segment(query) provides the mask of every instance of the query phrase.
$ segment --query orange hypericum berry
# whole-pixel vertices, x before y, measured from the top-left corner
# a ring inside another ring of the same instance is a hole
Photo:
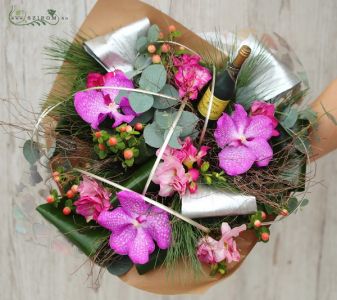
[[[255,220],[254,223],[254,227],[259,228],[261,225],[261,221],[259,220]]]
[[[169,52],[170,48],[171,47],[167,44],[163,44],[161,47],[161,51],[164,53],[165,53]]]
[[[136,129],[134,130],[141,131],[143,128],[143,124],[141,123],[136,123],[134,127]]]
[[[161,62],[161,58],[160,55],[156,55],[158,54],[152,56],[152,62],[155,64],[157,64]]]
[[[104,144],[98,144],[98,146],[99,150],[104,151],[106,150],[106,148]]]
[[[64,207],[62,212],[63,212],[64,215],[69,215],[71,213],[71,209],[68,207]]]
[[[269,240],[269,234],[267,232],[263,232],[261,235],[261,239],[266,242],[267,241]]]
[[[60,173],[56,171],[52,173],[52,176],[55,177],[60,175]]]
[[[175,25],[170,25],[168,28],[169,32],[173,32],[177,30],[176,29]]]
[[[117,143],[117,138],[115,137],[110,137],[108,141],[109,146],[115,146]]]
[[[78,193],[78,185],[73,185],[71,188],[71,190],[74,194]]]
[[[59,176],[55,176],[54,179],[55,182],[59,182],[60,181],[60,177]]]
[[[130,149],[126,149],[125,151],[124,149],[123,155],[126,160],[128,160],[132,158],[133,156],[133,151]]]
[[[100,138],[102,135],[100,131],[96,132],[95,131],[95,136],[96,138]]]
[[[148,45],[148,49],[147,47],[148,52],[152,54],[156,52],[156,48],[155,45],[152,44]]]
[[[162,32],[160,32],[158,37],[159,39],[163,39],[164,37],[164,33]]]
[[[66,194],[67,198],[71,199],[72,198],[75,196],[74,192],[72,190],[68,190]]]
[[[261,216],[262,220],[265,220],[267,218],[267,214],[263,211],[261,211]]]
[[[120,132],[125,132],[126,130],[126,126],[121,127],[119,128]]]
[[[48,195],[46,199],[47,203],[53,203],[55,201],[54,196],[50,195]]]
[[[282,209],[282,212],[281,210],[280,215],[284,216],[285,217],[289,215],[289,213],[287,209]]]
[[[132,127],[133,126],[127,125],[125,129],[126,132],[131,132],[133,130]]]

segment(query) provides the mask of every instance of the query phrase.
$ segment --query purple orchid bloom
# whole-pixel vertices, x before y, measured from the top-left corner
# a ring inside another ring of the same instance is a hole
[[[117,254],[124,255],[128,255],[135,264],[146,264],[149,260],[149,256],[155,249],[154,240],[160,249],[167,249],[171,243],[171,228],[168,214],[159,208],[146,203],[140,195],[134,192],[127,191],[123,191],[116,194],[121,206],[111,211],[102,212],[98,218],[98,223],[112,232],[109,242],[110,246]]]
[[[248,116],[247,113],[240,104],[236,104],[232,117],[225,113],[221,116],[217,122],[217,127],[214,134],[217,143],[220,148],[223,148],[219,155],[219,166],[229,175],[234,176],[242,174],[249,170],[255,162],[258,167],[267,166],[272,158],[273,154],[273,150],[267,141],[273,136],[273,126],[272,121],[269,117],[262,115]]]
[[[132,121],[137,114],[132,110],[126,97],[122,98],[119,104],[114,101],[120,90],[108,89],[103,88],[100,90],[90,90],[76,93],[74,99],[75,110],[84,121],[90,124],[92,128],[98,130],[99,125],[107,116],[115,120],[112,127],[116,127],[124,122],[128,123]],[[92,87],[96,84],[103,83],[104,86],[133,88],[133,82],[127,78],[123,72],[119,71],[110,72],[99,78],[97,73],[94,77],[92,73],[88,75],[88,86]]]

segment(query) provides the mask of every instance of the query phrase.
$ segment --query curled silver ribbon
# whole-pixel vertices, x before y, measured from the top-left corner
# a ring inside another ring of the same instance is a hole
[[[133,70],[133,64],[137,55],[136,44],[137,39],[141,36],[145,36],[150,26],[150,22],[148,18],[144,18],[126,26],[122,27],[115,31],[102,36],[99,36],[84,43],[84,50],[90,55],[108,71],[113,71],[117,69],[121,70],[126,73]]]
[[[198,190],[195,194],[187,193],[182,198],[182,207],[181,211],[184,216],[191,218],[197,218],[212,217],[234,215],[241,215],[250,214],[256,212],[257,210],[256,198],[253,196],[238,194],[222,191],[212,188],[201,186],[199,186]]]

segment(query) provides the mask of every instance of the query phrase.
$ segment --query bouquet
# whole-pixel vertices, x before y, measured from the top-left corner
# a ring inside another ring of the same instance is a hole
[[[24,154],[31,164],[47,158],[51,181],[54,185],[45,203],[37,207],[38,212],[61,231],[66,237],[94,262],[131,285],[156,293],[169,294],[201,291],[235,271],[257,242],[268,242],[270,235],[269,226],[296,211],[309,202],[299,193],[304,191],[306,179],[306,163],[309,153],[308,133],[315,123],[315,114],[308,108],[302,108],[300,104],[306,92],[305,82],[294,66],[299,64],[282,38],[266,35],[260,40],[256,36],[210,35],[204,40],[159,11],[137,1],[116,2],[98,1],[75,40],[53,39],[46,53],[54,60],[64,61],[52,90],[45,102],[31,139],[24,146]],[[91,28],[98,34],[94,37],[85,35]],[[112,33],[108,21],[116,28]],[[293,65],[287,65],[284,57],[291,61]]]

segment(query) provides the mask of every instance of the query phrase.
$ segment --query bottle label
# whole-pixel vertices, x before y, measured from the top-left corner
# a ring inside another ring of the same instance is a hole
[[[214,96],[213,97],[213,101],[211,110],[209,118],[211,120],[215,120],[219,119],[229,102],[230,101],[222,100]],[[200,101],[198,105],[198,109],[201,115],[202,115],[206,118],[210,101],[212,93],[211,92],[210,88],[208,88]]]

